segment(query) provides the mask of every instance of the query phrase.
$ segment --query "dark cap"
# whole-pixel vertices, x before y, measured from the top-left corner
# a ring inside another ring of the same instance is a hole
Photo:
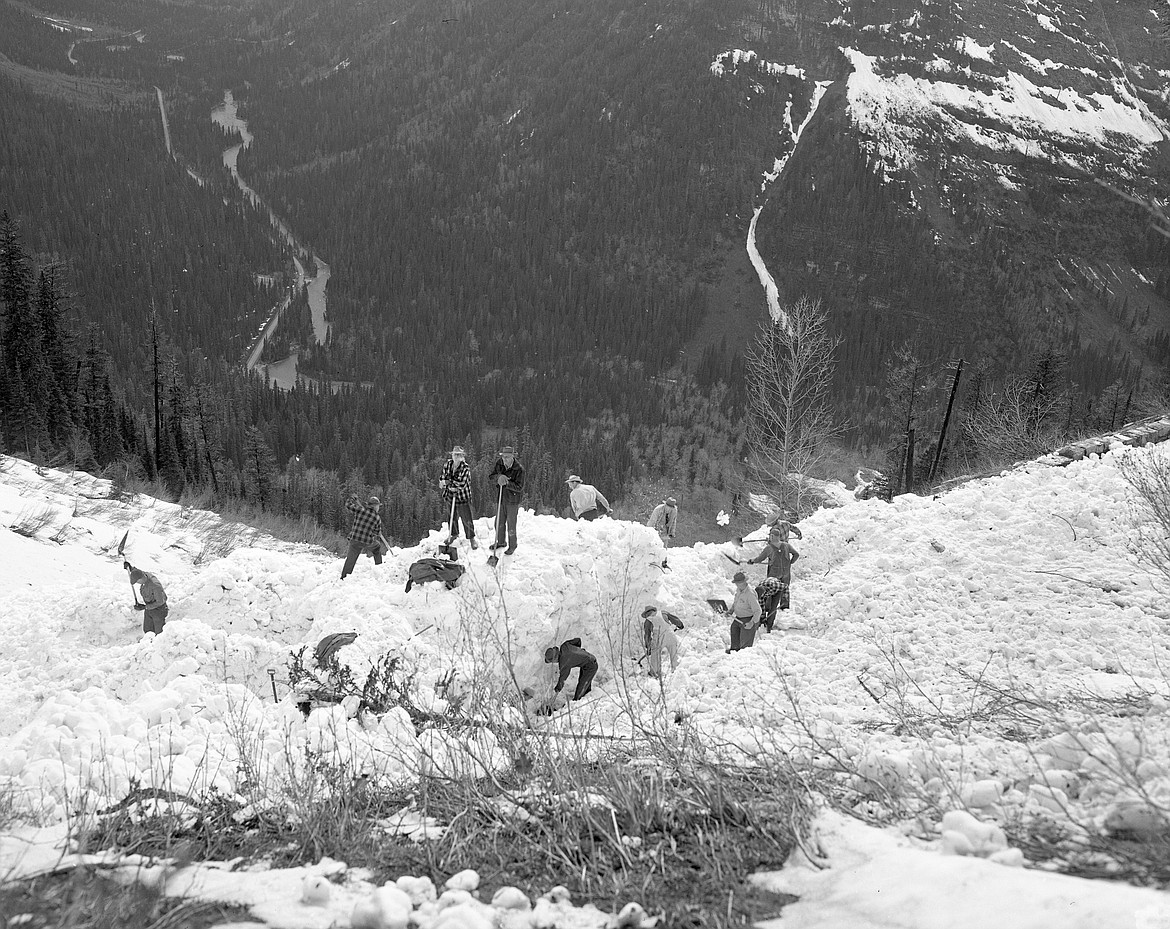
[[[544,653],[544,661],[547,663],[551,663],[558,660],[559,654],[559,649],[554,646],[546,649]]]
[[[641,614],[642,618],[645,618],[651,615],[657,611],[657,607],[652,605],[646,607]]]
[[[741,571],[737,571],[732,578],[733,582],[737,583],[742,582],[746,582],[747,579],[745,573]]]

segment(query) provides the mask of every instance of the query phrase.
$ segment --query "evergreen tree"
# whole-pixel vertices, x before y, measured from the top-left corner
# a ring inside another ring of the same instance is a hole
[[[244,464],[242,475],[244,496],[256,500],[264,511],[272,504],[278,477],[275,457],[262,432],[256,426],[248,426],[246,432],[243,452]]]

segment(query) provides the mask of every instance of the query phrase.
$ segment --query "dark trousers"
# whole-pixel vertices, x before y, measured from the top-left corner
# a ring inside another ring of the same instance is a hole
[[[157,634],[161,633],[164,627],[166,618],[169,612],[168,606],[164,605],[160,607],[145,610],[143,618],[143,633],[152,632]]]
[[[511,503],[504,501],[504,514],[497,513],[496,520],[496,547],[503,547],[506,540],[508,547],[514,548],[517,544],[517,526],[519,503]],[[505,525],[507,535],[505,539]]]
[[[342,579],[346,578],[353,570],[357,560],[365,547],[359,543],[351,541],[348,549],[341,576]],[[379,550],[375,550],[373,555],[376,566],[382,564],[382,557]]]
[[[777,610],[781,607],[782,589],[770,594],[761,592],[763,588],[757,586],[756,591],[761,605],[762,615],[761,625],[769,632],[773,631]]]
[[[462,523],[465,536],[470,540],[475,538],[475,533],[470,502],[464,501],[455,503],[454,512],[454,519],[449,528],[449,535],[453,538],[459,538],[458,524]],[[452,510],[448,504],[448,514]]]
[[[733,621],[730,629],[731,647],[731,651],[736,651],[753,646],[756,632],[756,627],[748,629],[741,623],[737,621]]]
[[[592,508],[583,512],[577,517],[579,520],[592,521],[598,518],[601,514],[597,508]]]
[[[761,603],[762,615],[761,625],[766,631],[771,632],[774,626],[779,600],[779,593],[774,595],[759,598]]]
[[[573,696],[573,700],[579,700],[591,691],[591,683],[598,670],[598,666],[595,661],[592,664],[580,666],[578,673],[578,680],[575,691]]]

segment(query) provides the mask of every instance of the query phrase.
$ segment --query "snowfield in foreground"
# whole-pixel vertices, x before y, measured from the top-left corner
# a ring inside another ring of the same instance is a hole
[[[465,742],[432,729],[417,733],[404,712],[359,722],[340,708],[317,710],[306,722],[287,696],[288,655],[334,631],[359,634],[339,655],[361,677],[379,655],[393,651],[418,670],[419,700],[434,710],[510,656],[518,682],[545,694],[555,674],[541,659],[544,647],[578,634],[601,661],[594,700],[552,723],[609,735],[630,735],[629,710],[667,726],[690,726],[726,758],[788,757],[845,772],[825,775],[824,787],[871,821],[902,822],[881,830],[825,812],[819,823],[823,871],[796,862],[759,880],[800,896],[776,926],[1170,926],[1170,903],[1153,891],[1020,869],[1024,856],[1007,838],[1030,820],[1073,817],[1104,833],[1123,829],[1147,840],[1159,830],[1158,808],[1170,808],[1168,600],[1130,549],[1134,531],[1119,459],[1168,455],[1157,447],[1117,451],[1060,468],[1033,464],[929,498],[857,502],[803,520],[790,609],[752,650],[727,655],[728,629],[706,604],[708,597],[731,598],[732,557],[751,558],[761,546],[706,545],[670,550],[668,571],[657,535],[641,525],[610,520],[582,523],[521,513],[520,549],[493,571],[484,552],[460,551],[469,571],[455,591],[432,584],[404,591],[408,565],[435,552],[440,533],[340,581],[340,560],[318,549],[257,537],[219,557],[215,517],[145,498],[110,501],[106,482],[4,459],[0,482],[0,701],[0,784],[58,835],[70,807],[84,794],[91,809],[120,801],[135,784],[191,794],[236,791],[241,752],[274,776],[310,750],[335,756],[376,777],[408,782],[424,770],[463,776],[480,764],[506,764],[482,729],[472,761]],[[298,900],[309,869],[215,876],[192,868],[190,892],[236,899],[268,898],[262,917],[272,925],[349,925],[353,898],[313,909]],[[652,601],[682,618],[680,665],[661,688],[638,667],[641,608]],[[128,559],[158,574],[169,595],[170,617],[161,636],[143,635],[116,547],[128,528]],[[0,836],[0,873],[19,874],[46,862],[22,836]],[[604,913],[573,911],[543,925],[605,925]],[[297,889],[291,900],[255,889],[282,881]],[[275,669],[281,702],[273,702],[269,669]],[[490,519],[479,519],[480,539],[490,538]]]

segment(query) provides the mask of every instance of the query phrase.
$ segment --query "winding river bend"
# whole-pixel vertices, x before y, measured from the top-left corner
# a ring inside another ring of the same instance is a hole
[[[244,180],[238,170],[238,156],[254,139],[245,121],[238,116],[238,106],[231,91],[225,89],[223,103],[211,112],[212,121],[230,133],[238,134],[242,141],[223,152],[223,162],[249,202],[266,211],[273,226],[295,253],[296,280],[294,286],[278,305],[258,335],[247,357],[247,370],[255,370],[267,341],[274,333],[281,316],[291,303],[292,297],[302,286],[306,286],[308,303],[311,312],[314,337],[318,343],[325,343],[330,327],[326,317],[326,288],[330,275],[329,265],[316,255],[311,255],[317,269],[315,276],[308,276],[302,257],[310,255],[311,251],[297,240],[289,227]],[[294,353],[287,358],[264,367],[271,383],[281,389],[291,389],[296,384],[298,355]]]

